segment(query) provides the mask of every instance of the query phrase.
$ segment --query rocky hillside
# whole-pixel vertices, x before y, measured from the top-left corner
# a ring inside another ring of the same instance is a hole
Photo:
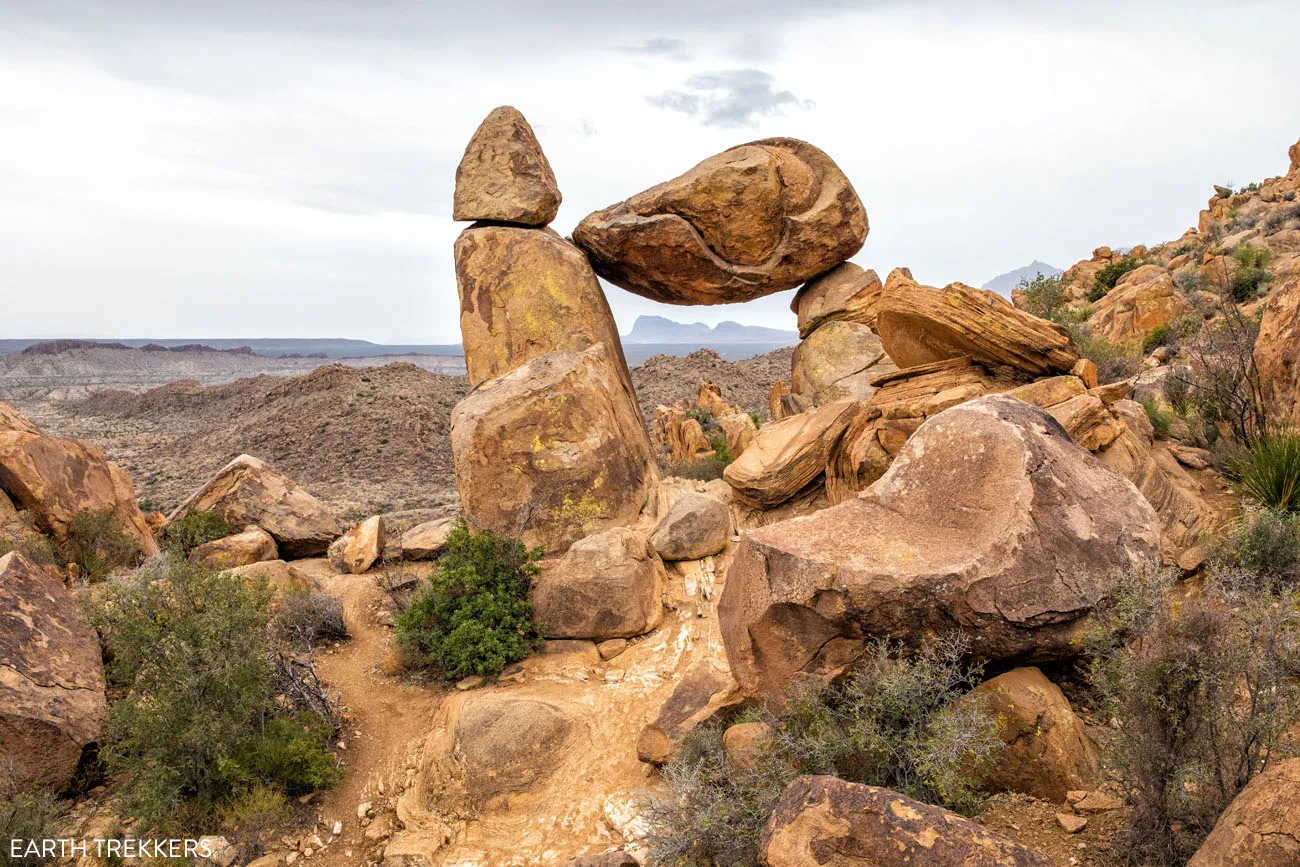
[[[714,350],[702,349],[685,356],[655,355],[631,370],[639,405],[644,416],[651,420],[656,406],[674,404],[681,400],[694,401],[702,381],[711,380],[719,386],[724,397],[747,412],[759,412],[766,417],[768,410],[768,390],[771,383],[789,377],[793,349],[782,349],[736,362],[724,360]]]

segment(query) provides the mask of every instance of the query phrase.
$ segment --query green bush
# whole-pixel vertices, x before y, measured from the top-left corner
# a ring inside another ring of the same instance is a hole
[[[250,587],[240,576],[209,572],[173,554],[144,566],[131,580],[116,582],[91,614],[106,647],[108,681],[122,688],[122,696],[110,708],[101,755],[110,774],[130,773],[119,795],[125,810],[153,830],[193,829],[250,786],[269,784],[294,793],[333,781],[321,768],[332,765],[327,727],[307,725],[301,716],[288,721],[277,718],[268,609],[273,591],[264,581]]]
[[[1231,532],[1216,559],[1228,567],[1257,578],[1260,585],[1272,589],[1300,584],[1300,514],[1285,511],[1265,510],[1254,515],[1244,517]]]
[[[1236,248],[1232,255],[1237,265],[1232,272],[1229,288],[1232,299],[1239,302],[1245,301],[1256,297],[1260,286],[1273,277],[1266,267],[1271,259],[1271,253],[1267,248],[1242,245]]]
[[[722,478],[725,469],[735,460],[723,433],[715,433],[709,437],[709,443],[713,450],[712,454],[704,458],[670,464],[666,468],[667,474],[681,478],[706,481]]]
[[[431,670],[451,679],[472,675],[495,676],[507,665],[523,659],[541,643],[528,595],[542,552],[540,548],[529,550],[521,542],[486,531],[473,532],[461,522],[450,534],[442,561],[395,623],[398,647],[408,665]]]
[[[1025,309],[1032,314],[1041,318],[1055,321],[1065,304],[1066,293],[1062,275],[1047,277],[1040,272],[1032,279],[1022,279],[1016,288],[1024,293]]]
[[[233,528],[216,513],[212,511],[193,511],[185,514],[167,527],[164,536],[165,547],[186,558],[197,547],[208,542],[227,537],[234,532]]]
[[[1161,324],[1152,329],[1144,338],[1142,344],[1142,351],[1144,355],[1149,354],[1161,346],[1176,345],[1176,336],[1172,328],[1166,324]]]
[[[761,412],[756,410],[749,413],[749,417],[756,428],[760,428],[763,424],[765,420],[764,414]]]
[[[1173,421],[1173,415],[1163,410],[1157,401],[1151,398],[1142,398],[1140,402],[1157,436],[1162,437],[1168,437]]]
[[[77,564],[83,576],[91,580],[102,578],[114,569],[131,566],[139,562],[141,554],[138,543],[125,533],[122,521],[109,511],[94,513],[84,510],[76,513],[69,522],[65,540],[61,546],[62,562]]]
[[[0,867],[34,867],[48,863],[44,858],[38,856],[12,855],[10,840],[37,841],[60,838],[63,804],[53,795],[45,792],[31,793],[15,791],[6,786],[0,789]]]
[[[1125,256],[1100,268],[1096,273],[1093,287],[1089,296],[1089,300],[1094,302],[1098,301],[1110,291],[1124,275],[1138,267],[1139,263],[1135,257]]]
[[[1230,465],[1229,475],[1242,493],[1267,508],[1300,513],[1300,434],[1287,433],[1261,436]]]

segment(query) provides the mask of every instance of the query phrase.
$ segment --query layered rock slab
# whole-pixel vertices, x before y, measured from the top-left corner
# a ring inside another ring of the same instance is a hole
[[[720,630],[733,673],[748,693],[772,699],[784,695],[795,681],[826,668],[867,639],[881,636],[913,643],[959,628],[970,638],[973,656],[987,660],[1068,657],[1082,620],[1110,590],[1117,571],[1160,564],[1160,522],[1153,509],[1132,484],[1073,443],[1059,424],[1044,412],[1012,398],[988,396],[953,407],[927,420],[903,447],[887,472],[861,495],[816,514],[773,524],[744,535],[719,603]]]

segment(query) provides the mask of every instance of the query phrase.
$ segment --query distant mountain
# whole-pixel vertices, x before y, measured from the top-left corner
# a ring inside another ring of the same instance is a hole
[[[116,346],[157,350],[165,349],[186,351],[198,348],[208,348],[224,351],[251,351],[264,357],[311,357],[350,358],[408,354],[460,356],[463,350],[459,344],[443,345],[412,345],[378,344],[363,340],[342,338],[219,338],[215,339],[115,339],[110,342]],[[36,352],[49,353],[64,349],[105,343],[101,341],[74,340],[0,339],[0,353],[24,351],[35,345],[42,345]]]
[[[637,318],[630,332],[622,337],[624,344],[690,344],[700,346],[711,346],[719,344],[759,344],[792,345],[798,342],[798,332],[724,321],[712,328],[702,323],[682,324],[661,316],[643,315]]]
[[[995,277],[983,285],[982,289],[994,291],[1005,296],[1009,297],[1012,289],[1016,288],[1022,280],[1032,280],[1039,272],[1048,277],[1059,275],[1063,273],[1062,269],[1034,259],[1030,264]]]

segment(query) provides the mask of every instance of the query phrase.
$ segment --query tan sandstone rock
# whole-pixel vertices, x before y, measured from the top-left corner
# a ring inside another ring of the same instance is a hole
[[[800,338],[806,338],[821,326],[832,321],[855,322],[874,328],[879,300],[883,287],[879,277],[873,270],[865,270],[851,262],[845,262],[804,284],[791,302],[791,310],[796,313]]]
[[[644,534],[635,530],[619,527],[576,541],[560,560],[544,562],[530,594],[536,619],[547,638],[604,640],[639,636],[657,627],[663,616],[662,596],[666,578],[663,563]]]
[[[280,595],[295,595],[309,592],[315,585],[310,576],[296,566],[283,560],[269,560],[227,570],[230,574],[242,576],[249,584],[264,580]]]
[[[342,532],[337,520],[325,505],[292,480],[257,458],[244,454],[234,459],[168,516],[168,523],[174,522],[192,511],[213,511],[228,524],[235,526],[257,525],[274,537],[281,555],[293,558],[308,557],[324,554],[333,540]]]
[[[521,531],[526,545],[543,545],[550,554],[562,553],[575,540],[611,527],[629,524],[638,516],[659,476],[640,412],[621,385],[617,361],[602,343],[583,351],[555,351],[535,359],[508,374],[481,384],[453,411],[451,437],[463,515],[471,526],[513,536]]]
[[[1012,398],[991,396],[961,404],[927,420],[904,447],[886,473],[863,494],[819,513],[772,524],[744,535],[719,603],[720,629],[732,670],[749,695],[782,696],[797,678],[833,672],[835,644],[882,636],[916,644],[935,632],[963,629],[977,659],[1054,658],[1078,652],[1073,641],[1095,602],[1109,592],[1115,571],[1160,562],[1159,522],[1154,510],[1130,483],[1070,441],[1063,428],[1044,412]]]
[[[1095,304],[1087,323],[1093,337],[1119,344],[1139,343],[1157,327],[1171,325],[1183,316],[1195,312],[1195,308],[1174,285],[1171,273],[1158,266],[1150,265],[1132,271],[1109,292]]]
[[[725,669],[709,660],[704,660],[691,667],[677,684],[670,696],[660,708],[654,720],[644,726],[639,733],[636,744],[638,757],[642,762],[661,764],[668,762],[686,735],[721,711],[739,704],[743,698],[738,684]]]
[[[732,534],[733,524],[728,505],[713,497],[688,491],[673,505],[660,521],[651,537],[651,544],[661,559],[670,561],[693,560],[716,554],[724,549]]]
[[[432,559],[441,553],[446,547],[447,540],[456,526],[456,518],[442,518],[419,524],[406,531],[401,537],[402,557],[408,560],[419,560]]]
[[[0,432],[20,432],[38,434],[41,433],[34,424],[22,413],[8,403],[0,402]]]
[[[329,545],[328,556],[331,566],[341,574],[362,574],[381,558],[386,534],[385,520],[381,514],[365,519]]]
[[[1276,281],[1268,296],[1254,350],[1254,359],[1264,381],[1268,383],[1284,422],[1294,427],[1300,427],[1300,354],[1296,349],[1300,344],[1300,275],[1291,279]]]
[[[862,400],[870,398],[875,391],[872,379],[898,369],[882,348],[881,341],[868,326],[855,322],[836,320],[819,327],[798,345],[793,352],[791,385],[793,392],[811,396],[815,406],[847,398]]]
[[[712,304],[745,301],[794,287],[848,259],[861,248],[869,231],[866,212],[849,182],[829,156],[810,144],[791,138],[772,138],[741,145],[709,158],[682,175],[586,217],[573,232],[574,241],[588,253],[598,274],[616,285],[653,300],[677,304]]]
[[[857,408],[857,402],[850,400],[841,400],[763,427],[742,455],[726,468],[723,477],[742,499],[760,506],[775,506],[792,499],[821,476],[825,468],[830,449],[848,426]]]
[[[20,791],[35,787],[59,791],[71,782],[85,745],[98,740],[107,710],[99,642],[94,631],[81,618],[81,608],[55,571],[36,566],[14,551],[0,558],[0,783],[11,783]]]
[[[1292,867],[1300,862],[1300,759],[1293,758],[1273,764],[1248,784],[1223,813],[1200,849],[1188,863],[1188,867]]]
[[[224,570],[260,562],[279,559],[276,543],[271,535],[257,526],[248,526],[241,532],[197,546],[190,554],[191,561],[212,570]]]
[[[456,723],[456,752],[463,760],[468,791],[474,801],[481,804],[498,797],[526,791],[536,783],[546,780],[562,762],[564,752],[570,748],[581,724],[575,720],[571,711],[561,703],[533,697],[521,697],[474,691],[461,708]]]
[[[561,202],[561,196],[554,174],[530,125],[519,111],[509,106],[494,108],[474,133],[457,168],[452,219],[460,221],[490,220],[537,226],[548,224],[556,215]]]
[[[924,804],[887,789],[846,782],[830,776],[801,777],[788,786],[761,833],[760,862],[768,867],[810,867],[833,864],[837,867],[884,867],[890,865],[913,867],[1053,867],[1052,860],[972,821],[939,807]]]

